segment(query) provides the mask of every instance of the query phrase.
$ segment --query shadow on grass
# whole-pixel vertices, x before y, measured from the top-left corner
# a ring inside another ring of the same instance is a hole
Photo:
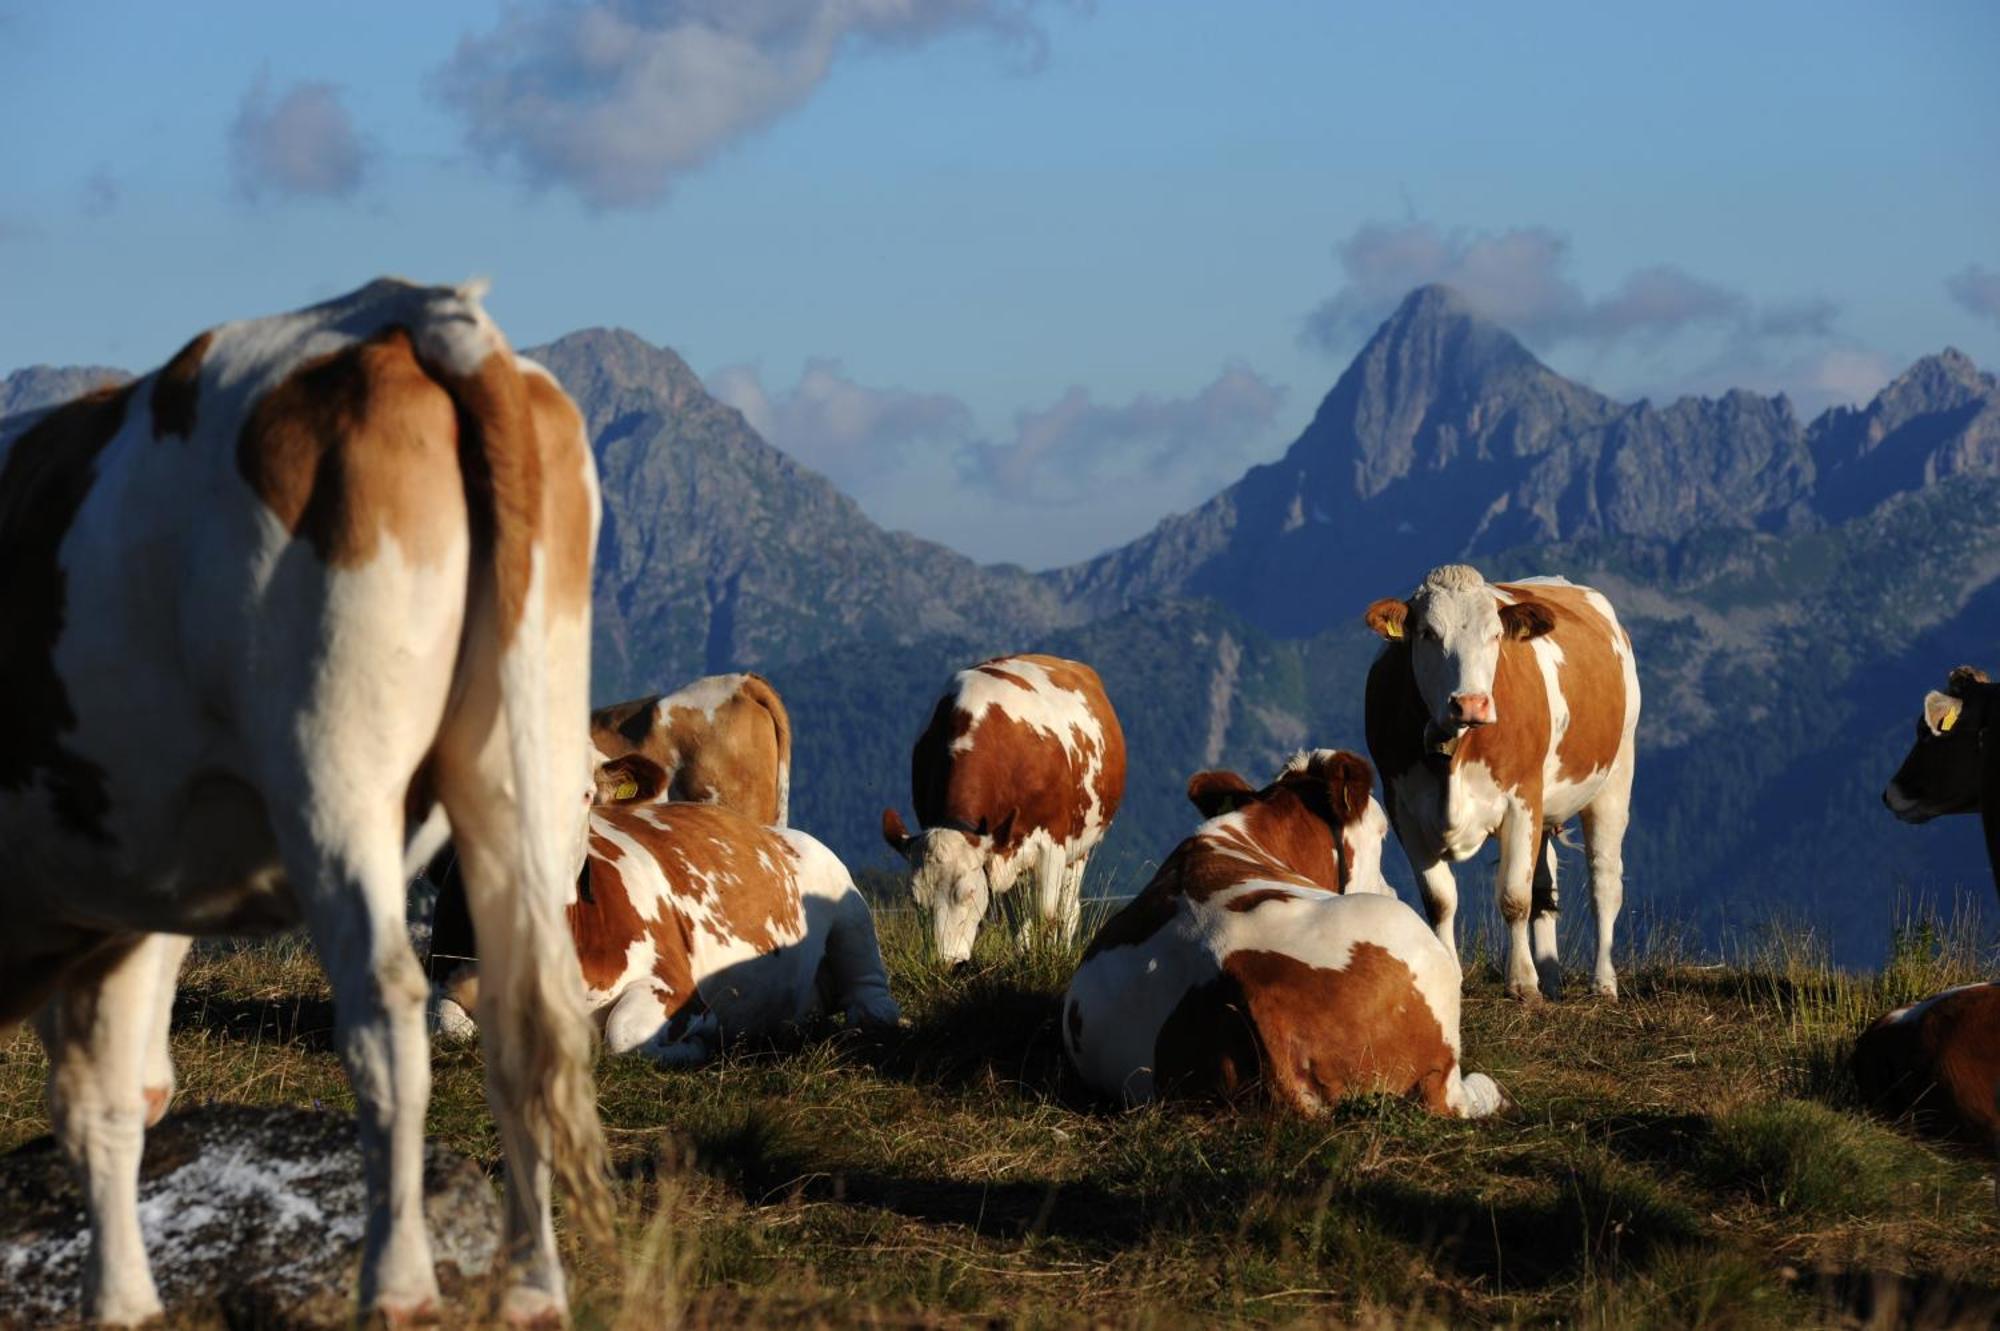
[[[174,1030],[199,1030],[217,1041],[248,1044],[283,1044],[314,1052],[334,1051],[334,1006],[328,999],[291,996],[252,998],[210,987],[184,987],[176,994],[171,1018]]]

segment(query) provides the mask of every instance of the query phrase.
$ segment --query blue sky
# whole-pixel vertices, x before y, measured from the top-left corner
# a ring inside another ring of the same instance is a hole
[[[1854,4],[1448,6],[989,0],[712,0],[516,6],[0,3],[0,113],[11,130],[0,183],[0,370],[40,362],[150,367],[206,323],[303,304],[389,270],[435,281],[490,274],[494,312],[522,345],[592,324],[622,325],[673,348],[780,444],[835,478],[877,518],[979,555],[1048,566],[1122,542],[1284,448],[1392,299],[1415,280],[1456,280],[1559,369],[1622,397],[1749,387],[1790,392],[1806,411],[1866,396],[1914,357],[1950,344],[2000,366],[2000,6]]]

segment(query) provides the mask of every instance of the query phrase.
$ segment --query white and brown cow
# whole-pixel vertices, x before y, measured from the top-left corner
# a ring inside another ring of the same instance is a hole
[[[591,719],[591,741],[607,760],[638,753],[663,769],[668,780],[659,798],[676,801],[723,804],[769,826],[788,823],[792,735],[788,712],[775,689],[760,675],[745,672],[704,677],[667,695],[655,695],[594,710]]]
[[[2000,1156],[2000,982],[1984,982],[1949,989],[1882,1016],[1858,1038],[1851,1063],[1863,1102],[1890,1118],[1907,1121],[1920,1132],[1957,1141]]]
[[[1509,929],[1505,976],[1510,994],[1526,1000],[1560,995],[1555,835],[1563,822],[1580,816],[1590,864],[1597,939],[1594,978],[1598,993],[1615,997],[1618,983],[1611,955],[1615,922],[1622,904],[1622,842],[1629,816],[1641,695],[1631,643],[1606,597],[1558,578],[1491,584],[1466,564],[1433,569],[1408,600],[1382,599],[1369,606],[1365,622],[1388,642],[1366,678],[1366,733],[1370,752],[1381,771],[1390,820],[1418,878],[1433,925],[1455,959],[1457,890],[1451,865],[1474,855],[1490,836],[1499,836],[1498,898]]]
[[[991,897],[1010,891],[1024,872],[1037,882],[1037,907],[1023,914],[1022,940],[1039,924],[1053,926],[1065,943],[1074,937],[1080,914],[1081,883],[1089,857],[1108,830],[1122,797],[1127,768],[1123,732],[1095,670],[1077,661],[1031,653],[991,659],[955,675],[912,751],[913,804],[923,832],[912,836],[894,808],[883,811],[884,840],[913,865],[911,888],[919,908],[930,915],[932,942],[944,961],[967,961]]]
[[[597,763],[595,803],[630,802],[638,788],[613,759],[639,754],[665,774],[654,799],[723,804],[763,824],[784,825],[788,816],[791,734],[788,712],[778,694],[760,675],[741,673],[705,677],[670,694],[652,696],[595,710],[591,716],[591,737]],[[439,1033],[454,1039],[469,1039],[477,1032],[462,993],[478,951],[462,876],[452,870],[452,853],[448,848],[433,859],[424,876],[437,888],[424,967],[433,985],[434,1016]]]
[[[403,924],[406,879],[431,848],[410,841],[434,803],[448,810],[488,945],[488,1088],[509,1159],[510,1319],[560,1318],[567,1300],[550,1218],[551,1169],[569,1185],[587,1226],[607,1233],[609,1212],[578,969],[561,913],[584,833],[590,576],[599,505],[594,466],[578,413],[551,376],[513,354],[472,288],[427,288],[387,279],[305,311],[210,329],[144,379],[58,406],[0,444],[0,1027],[32,1016],[49,1053],[53,1128],[82,1172],[92,1237],[85,1275],[87,1316],[129,1325],[161,1311],[143,1243],[136,1188],[143,1135],[172,1095],[166,1021],[187,936],[266,931],[304,922],[334,988],[339,1049],[356,1097],[371,1210],[360,1271],[362,1308],[393,1322],[432,1313],[439,1296],[422,1204],[424,1117],[431,1073],[422,1018],[425,988]]]
[[[605,763],[602,774],[630,788],[625,802],[601,804],[591,812],[587,860],[572,889],[567,918],[593,1010],[612,1053],[636,1051],[663,1063],[685,1065],[707,1060],[731,1037],[776,1033],[831,1008],[843,1011],[850,1026],[895,1026],[900,1014],[889,992],[870,910],[840,860],[819,841],[798,830],[767,825],[723,805],[661,801],[666,773],[640,754]],[[477,990],[476,970],[455,975],[440,1021],[447,1031],[460,1028]]]
[[[1065,1050],[1084,1078],[1099,1093],[1133,1104],[1171,1095],[1230,1098],[1256,1091],[1299,1113],[1318,1113],[1346,1095],[1374,1090],[1409,1096],[1440,1114],[1476,1118],[1506,1103],[1489,1077],[1460,1072],[1460,976],[1454,960],[1419,916],[1393,894],[1379,872],[1387,819],[1370,794],[1374,776],[1367,762],[1352,753],[1323,750],[1297,756],[1261,791],[1228,772],[1201,772],[1190,780],[1188,794],[1208,820],[1177,847],[1144,890],[1099,929],[1067,989],[1061,1017]]]

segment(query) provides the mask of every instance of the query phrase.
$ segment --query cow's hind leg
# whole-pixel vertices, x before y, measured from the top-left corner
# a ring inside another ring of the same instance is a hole
[[[36,1028],[50,1056],[49,1101],[56,1137],[81,1173],[92,1240],[85,1266],[85,1318],[113,1326],[135,1325],[163,1311],[145,1254],[138,1209],[138,1174],[149,1110],[145,1082],[155,1028],[163,971],[176,971],[186,943],[154,934],[139,940],[119,940],[73,971],[37,1017]]]
[[[1633,764],[1629,743],[1598,795],[1582,812],[1583,833],[1590,864],[1592,897],[1596,931],[1594,986],[1599,995],[1616,999],[1618,992],[1617,976],[1612,957],[1615,925],[1623,903],[1622,862],[1622,841],[1629,822]]]
[[[1542,994],[1549,999],[1559,999],[1563,990],[1558,938],[1559,912],[1557,848],[1555,829],[1545,827],[1542,832],[1531,888],[1530,930],[1533,958]]]

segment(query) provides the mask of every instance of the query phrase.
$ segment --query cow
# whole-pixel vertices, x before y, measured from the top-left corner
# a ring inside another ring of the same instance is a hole
[[[1983,982],[1952,988],[1884,1015],[1858,1037],[1851,1060],[1857,1088],[1865,1103],[1889,1118],[1909,1121],[1919,1132],[1954,1140],[2000,1155],[2000,982]]]
[[[501,1312],[518,1323],[561,1319],[567,1302],[550,1213],[552,1175],[564,1181],[587,1233],[607,1237],[611,1215],[578,966],[562,920],[563,899],[585,837],[591,565],[600,509],[594,465],[578,412],[550,374],[514,353],[481,304],[483,286],[431,287],[384,279],[309,309],[203,331],[153,374],[58,406],[0,444],[0,907],[0,1029],[30,1017],[49,1054],[52,1126],[83,1177],[91,1239],[83,1277],[88,1318],[133,1325],[162,1311],[143,1245],[136,1189],[143,1135],[171,1100],[168,1012],[188,938],[307,927],[335,994],[336,1042],[356,1099],[370,1210],[358,1289],[362,1311],[392,1324],[433,1317],[440,1298],[422,1208],[424,1121],[431,1072],[423,1022],[425,987],[404,926],[405,887],[441,806],[457,839],[493,972],[484,1001],[489,1096],[508,1158],[509,1269]]]
[[[1064,1048],[1087,1084],[1104,1096],[1132,1104],[1175,1095],[1232,1099],[1253,1092],[1302,1115],[1321,1112],[1346,1095],[1374,1090],[1410,1097],[1437,1114],[1477,1118],[1500,1109],[1506,1101],[1488,1076],[1460,1072],[1460,977],[1455,961],[1418,915],[1394,895],[1379,871],[1387,818],[1372,796],[1373,770],[1357,754],[1321,749],[1296,756],[1260,791],[1232,772],[1208,771],[1191,777],[1187,794],[1207,820],[1177,847],[1142,891],[1099,929],[1069,985],[1060,1011]]]
[[[605,781],[626,791],[619,803],[601,803],[590,813],[588,858],[569,895],[568,922],[593,1011],[611,1053],[638,1052],[662,1064],[686,1066],[706,1061],[734,1036],[774,1034],[830,1008],[841,1009],[850,1027],[894,1027],[901,1017],[890,994],[869,907],[838,857],[803,831],[767,825],[726,806],[661,800],[670,775],[642,754],[609,760],[601,770]],[[443,1021],[448,1029],[467,1019],[477,987],[476,969],[454,976]]]
[[[1088,859],[1107,831],[1122,798],[1127,767],[1123,731],[1096,672],[1088,665],[1044,654],[995,657],[954,675],[911,754],[913,804],[923,831],[913,836],[893,807],[882,813],[883,838],[912,868],[911,889],[941,960],[967,962],[991,897],[1010,891],[1024,872],[1035,878],[1037,906],[1025,914],[1018,941],[1025,945],[1039,927],[1052,927],[1065,945],[1074,938],[1079,923],[1081,886]]]
[[[1913,745],[1885,790],[1883,802],[1901,820],[1918,825],[1939,816],[1977,812],[1981,817],[1985,842],[1996,888],[2000,892],[2000,744],[1986,741],[2000,715],[2000,686],[1990,682],[1985,672],[1969,665],[1951,670],[1944,690],[1927,693],[1916,725]]]
[[[1622,900],[1622,842],[1629,818],[1641,693],[1631,641],[1605,596],[1557,577],[1491,585],[1470,565],[1448,565],[1431,570],[1408,600],[1384,598],[1368,606],[1364,620],[1386,643],[1366,676],[1366,742],[1383,779],[1388,815],[1417,878],[1434,928],[1455,959],[1457,889],[1451,865],[1473,856],[1491,835],[1500,837],[1496,892],[1509,931],[1505,962],[1508,993],[1526,1002],[1559,996],[1562,984],[1557,941],[1556,836],[1567,820],[1580,816],[1590,867],[1596,929],[1595,990],[1609,999],[1618,995],[1611,945]]]
[[[666,773],[655,798],[723,804],[763,824],[782,825],[788,820],[791,732],[788,712],[775,690],[759,674],[741,673],[704,677],[672,693],[623,702],[592,711],[590,729],[597,763],[595,803],[624,802],[632,797],[618,788],[630,780],[611,760],[637,752]],[[424,872],[436,891],[424,967],[433,986],[431,1017],[438,1033],[452,1039],[470,1039],[476,1032],[469,1009],[469,968],[478,955],[462,877],[451,871],[451,853],[447,847]]]
[[[669,694],[651,696],[598,709],[591,714],[591,742],[608,759],[641,753],[666,772],[668,780],[661,799],[722,804],[747,815],[759,823],[782,826],[788,822],[792,736],[788,713],[776,690],[761,676],[751,672],[707,676]]]

